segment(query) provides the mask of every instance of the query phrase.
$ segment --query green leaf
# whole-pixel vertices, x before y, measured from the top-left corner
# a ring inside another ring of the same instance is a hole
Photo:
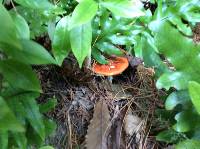
[[[132,37],[129,37],[121,35],[116,36],[118,35],[112,35],[107,37],[110,41],[112,44],[119,45],[128,45],[129,43],[129,45],[133,43],[133,39],[130,38]]]
[[[39,108],[41,113],[45,113],[51,110],[51,109],[55,108],[55,107],[57,104],[57,100],[54,98],[49,99],[46,103],[42,104],[41,104]]]
[[[83,0],[85,1],[81,1],[76,7],[72,14],[72,16],[70,24],[69,29],[71,29],[78,26],[82,25],[92,20],[92,19],[95,15],[97,11],[98,7],[98,4],[93,0]]]
[[[200,84],[196,82],[192,81],[190,82],[189,83],[189,91],[192,102],[198,113],[200,114]]]
[[[25,133],[12,133],[12,135],[15,140],[17,144],[20,149],[27,149],[27,141]]]
[[[168,110],[173,110],[178,104],[182,104],[183,106],[186,105],[188,106],[189,105],[188,101],[189,103],[190,99],[188,92],[185,90],[180,90],[182,91],[177,91],[170,94],[167,98],[165,104],[165,108]]]
[[[56,28],[54,34],[52,46],[53,48],[53,53],[58,65],[62,65],[63,60],[66,58],[70,50],[70,43],[68,27],[69,26],[68,22],[69,24],[69,18],[70,17],[66,16],[64,17],[60,20],[56,26]]]
[[[55,149],[53,147],[49,146],[45,146],[43,147],[38,148],[40,149]]]
[[[52,56],[49,53],[46,49],[37,43],[30,40],[22,39],[20,40],[22,48],[18,50],[13,49],[13,47],[7,47],[7,49],[4,49],[4,52],[8,55],[14,59],[23,63],[32,64],[54,64],[56,63]]]
[[[0,46],[1,48],[1,44],[11,44],[16,47],[20,48],[20,44],[17,38],[16,33],[15,26],[13,21],[7,10],[1,5],[3,4],[0,4],[0,20],[3,20],[3,23],[0,23],[0,34],[1,32],[0,39]]]
[[[126,0],[106,0],[108,1],[103,1],[99,3],[104,7],[105,7],[111,11],[113,13],[118,16],[124,17],[126,18],[130,18],[137,17],[145,15],[140,9],[143,7],[141,2],[137,0],[130,1]]]
[[[39,135],[42,140],[44,140],[45,134],[45,129],[43,121],[42,116],[39,111],[39,106],[38,106],[36,101],[35,98],[36,98],[40,95],[38,93],[34,93],[28,92],[30,93],[25,92],[21,92],[13,95],[11,93],[10,97],[8,97],[9,102],[9,106],[14,109],[16,115],[19,120],[23,123],[23,119],[26,119],[33,128],[38,135]],[[26,146],[26,142],[23,137],[24,134],[14,134],[14,137],[20,136],[22,137],[18,139],[20,140],[16,140],[18,145],[24,147]],[[34,130],[30,131],[33,132],[33,131]],[[21,148],[23,147],[19,147]]]
[[[174,87],[179,90],[182,89],[186,89],[188,86],[189,81],[195,81],[200,82],[200,76],[199,78],[200,70],[200,59],[199,55],[200,51],[200,45],[194,45],[193,40],[182,35],[179,31],[169,24],[169,22],[164,21],[157,25],[158,26],[155,37],[156,43],[161,53],[165,55],[170,63],[176,68],[176,72],[165,74],[164,73],[158,81],[157,84],[158,89],[159,88],[164,88],[169,89],[170,87]]]
[[[163,73],[165,74],[161,75],[161,77],[157,80],[156,85],[158,89],[165,88],[167,90],[169,90],[170,87],[173,87],[179,90],[183,89],[187,89],[186,88],[188,84],[189,79],[190,81],[190,75],[189,77],[186,73],[180,72],[176,71],[178,72]]]
[[[26,62],[30,64],[53,64],[57,63],[55,61],[48,51],[43,47],[35,42],[28,40],[21,40],[23,54],[26,55],[27,59],[27,61]],[[29,58],[29,63],[28,61]]]
[[[35,148],[38,148],[44,144],[44,139],[42,139],[38,133],[32,128],[34,127],[32,127],[29,125],[28,124],[26,135],[28,142],[28,144],[35,144],[33,145],[37,147]]]
[[[22,100],[21,100],[24,107],[25,113],[27,115],[25,115],[28,120],[30,124],[41,138],[43,141],[45,138],[45,129],[43,121],[42,116],[39,111],[39,106],[38,106],[36,101],[35,99],[35,95],[33,94],[25,94],[20,97],[24,99]]]
[[[200,117],[199,116],[196,112],[192,111],[191,112],[192,108],[189,109],[191,110],[186,110],[181,112],[177,114],[176,113],[175,120],[178,122],[172,127],[178,132],[187,132],[191,130],[196,129],[199,125],[200,121]]]
[[[3,75],[4,78],[14,87],[19,88],[30,91],[34,91],[41,92],[40,84],[38,79],[37,78],[36,74],[32,71],[32,69],[29,65],[23,64],[23,63],[12,60],[3,60],[5,61],[0,61],[0,71]]]
[[[107,42],[101,42],[96,44],[97,47],[100,51],[109,55],[113,55],[113,54],[118,56],[122,56],[123,54],[123,52],[118,48],[111,44]]]
[[[156,140],[161,141],[163,141],[167,143],[173,143],[179,139],[179,136],[177,132],[172,129],[168,129],[170,130],[166,130],[161,132],[156,136]]]
[[[79,67],[82,67],[83,62],[86,57],[90,52],[91,48],[92,36],[92,30],[91,23],[89,23],[73,28],[70,32],[70,40],[72,51],[73,52],[75,56],[78,61],[79,65]]]
[[[52,134],[56,129],[57,126],[55,122],[49,119],[44,119],[45,131],[46,136],[48,136]]]
[[[30,32],[29,27],[26,21],[23,17],[16,13],[11,13],[12,18],[15,24],[16,30],[16,35],[18,39],[30,39]]]
[[[107,64],[108,62],[104,56],[102,55],[100,51],[95,48],[93,48],[92,51],[92,55],[93,57],[98,63],[103,64]]]
[[[173,16],[169,18],[170,21],[175,25],[176,25],[179,30],[186,35],[191,36],[192,36],[193,33],[192,32],[191,28],[189,27],[185,24],[184,24],[179,16]]]
[[[26,125],[26,119],[25,115],[26,115],[23,104],[22,105],[23,96],[16,96],[19,94],[24,94],[24,92],[17,92],[13,94],[10,92],[9,91],[10,95],[4,98],[7,98],[7,101],[8,105],[12,110],[14,112],[17,119],[21,124]]]
[[[199,149],[200,143],[200,141],[198,140],[184,140],[186,141],[179,142],[175,147],[175,149]]]
[[[142,57],[146,66],[150,67],[154,67],[156,71],[156,75],[157,77],[164,73],[165,72],[169,72],[169,71],[168,67],[164,64],[159,56],[155,51],[152,46],[151,47],[149,43],[146,39],[146,38],[138,36],[140,37],[138,38],[137,39],[137,43],[134,49],[136,56],[138,56],[142,55]]]
[[[143,35],[145,36],[147,41],[149,45],[150,46],[151,46],[153,50],[157,53],[158,53],[158,50],[156,46],[154,38],[150,35],[150,33],[143,31],[142,34]]]
[[[1,132],[0,133],[0,143],[1,149],[7,149],[8,147],[8,132],[3,131]]]
[[[43,1],[39,0],[14,0],[15,2],[23,6],[34,9],[48,9],[53,8],[53,5],[49,2],[47,1],[49,0],[41,0]]]
[[[0,99],[0,108],[1,106],[0,111],[0,129],[1,133],[3,130],[4,132],[10,130],[10,131],[23,132],[24,130],[24,128],[19,122],[16,118],[13,113],[10,109],[7,104],[1,96]]]

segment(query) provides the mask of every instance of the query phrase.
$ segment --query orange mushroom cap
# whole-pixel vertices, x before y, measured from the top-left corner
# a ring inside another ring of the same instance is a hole
[[[93,72],[94,72],[101,75],[107,76],[111,76],[120,74],[128,67],[129,63],[127,58],[125,57],[115,57],[111,59],[108,62],[108,64],[104,64],[94,63],[93,66]]]

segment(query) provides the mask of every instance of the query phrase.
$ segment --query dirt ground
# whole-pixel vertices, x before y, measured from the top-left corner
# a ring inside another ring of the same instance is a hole
[[[78,69],[77,65],[70,58],[66,59],[63,67],[59,68],[54,66],[42,67],[37,68],[37,72],[42,84],[43,92],[44,92],[39,99],[39,102],[44,103],[50,98],[54,97],[57,99],[58,103],[54,110],[46,114],[48,118],[55,120],[57,124],[57,128],[54,134],[47,139],[45,143],[52,145],[58,149],[79,149],[86,148],[88,141],[86,138],[94,135],[87,131],[90,124],[94,119],[93,116],[94,110],[98,101],[104,102],[109,110],[110,124],[110,129],[107,136],[109,139],[105,142],[107,146],[106,148],[119,149],[163,149],[167,145],[155,140],[155,135],[165,127],[160,124],[159,118],[155,116],[155,109],[159,108],[163,108],[163,104],[159,97],[164,94],[164,92],[156,90],[155,83],[152,76],[155,71],[151,68],[145,68],[142,64],[134,68],[130,67],[123,73],[120,75],[113,77],[112,84],[107,77],[97,76],[89,72],[83,72],[83,70]],[[105,114],[103,110],[102,114]]]

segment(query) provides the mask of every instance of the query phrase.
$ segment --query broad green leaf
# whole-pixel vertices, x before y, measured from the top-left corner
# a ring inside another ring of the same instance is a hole
[[[55,34],[56,24],[56,20],[52,20],[48,22],[48,27],[47,31],[48,29],[48,34],[51,41],[53,42],[54,34]]]
[[[29,27],[26,21],[23,17],[16,13],[11,13],[12,18],[15,24],[16,30],[16,35],[18,39],[30,39],[30,32]]]
[[[189,103],[190,99],[188,92],[185,90],[180,90],[182,91],[177,91],[170,94],[167,98],[165,104],[165,108],[168,110],[173,110],[178,104],[182,104],[183,106],[186,105],[188,106],[189,105],[188,101]]]
[[[7,149],[8,147],[8,132],[4,131],[0,132],[0,143],[1,149]]]
[[[103,64],[107,64],[108,62],[104,56],[102,55],[100,51],[94,48],[92,50],[92,55],[93,57],[98,63]]]
[[[198,11],[196,12],[198,13],[193,12],[189,12],[191,11],[184,13],[186,21],[187,20],[193,22],[198,22],[196,23],[200,22],[200,15]]]
[[[23,6],[34,9],[48,9],[53,8],[53,5],[47,0],[14,0],[15,2]]]
[[[27,131],[26,135],[28,142],[28,144],[33,144],[37,147],[35,148],[38,148],[43,145],[44,145],[44,139],[42,139],[38,133],[34,130],[34,128],[29,125],[29,127],[27,127]]]
[[[157,88],[160,89],[164,87],[165,89],[169,90],[170,87],[173,87],[179,90],[184,89],[186,89],[187,84],[188,86],[188,80],[189,82],[190,78],[187,74],[180,72],[171,72],[169,73],[165,73],[162,75],[161,76],[157,81],[156,84]]]
[[[163,141],[169,143],[173,143],[179,139],[179,135],[178,134],[175,130],[171,129],[167,130],[161,132],[156,136],[156,140],[161,141]]]
[[[16,34],[15,25],[11,17],[8,12],[2,5],[1,3],[0,6],[0,20],[4,22],[1,22],[0,25],[0,46],[1,48],[1,44],[11,44],[16,47],[20,48],[20,44],[17,38]]]
[[[68,27],[69,25],[69,16],[66,16],[64,17],[57,23],[56,28],[54,34],[52,46],[53,48],[53,53],[58,65],[62,65],[63,60],[66,58],[70,50],[70,43]]]
[[[111,11],[113,13],[118,16],[124,17],[126,18],[130,18],[137,17],[145,15],[144,12],[141,11],[142,6],[143,7],[141,2],[137,0],[131,0],[133,1],[125,0],[106,0],[108,1],[103,1],[99,3],[104,7],[105,7]]]
[[[143,31],[142,34],[143,35],[145,36],[147,41],[149,45],[150,46],[151,46],[153,50],[157,53],[158,53],[158,50],[156,46],[154,38],[150,35],[150,33]]]
[[[28,64],[28,60],[29,58],[29,64],[55,64],[55,61],[48,51],[43,47],[35,42],[28,40],[21,40],[22,48],[23,48],[22,51],[23,51],[22,53],[28,57],[27,61],[26,61]]]
[[[190,82],[189,83],[189,91],[192,102],[198,113],[200,114],[200,84],[196,82],[192,81]]]
[[[40,149],[55,149],[53,147],[49,146],[45,146],[43,147],[38,148]]]
[[[27,149],[27,139],[25,133],[12,133],[12,137],[15,139],[16,143],[20,149]]]
[[[23,63],[32,64],[54,64],[56,63],[54,59],[46,49],[37,43],[33,41],[25,39],[20,39],[21,44],[22,48],[18,50],[14,49],[14,47],[8,47],[7,45],[7,49],[5,48],[4,47],[4,52],[12,58]]]
[[[18,94],[24,94],[24,92],[17,92],[14,94],[13,95],[10,91],[10,95],[4,98],[7,98],[7,101],[8,105],[13,111],[17,119],[21,124],[26,125],[26,116],[25,118],[26,113],[24,112],[26,112],[22,103],[23,97],[24,96],[15,96]]]
[[[192,32],[191,28],[187,26],[187,25],[182,22],[181,18],[177,16],[172,16],[174,17],[170,17],[169,20],[175,25],[176,25],[179,30],[183,33],[188,36],[192,36],[193,33]]]
[[[148,46],[146,45],[144,45],[143,40],[144,42],[144,37],[139,36],[141,35],[136,35],[134,39],[135,39],[134,46],[134,55],[137,57],[141,58],[145,60],[143,53],[145,54],[146,53],[148,52],[146,50],[148,49],[144,49],[144,48]],[[147,57],[150,61],[152,59],[150,58],[149,57],[148,53],[146,59]],[[152,64],[149,62],[147,62],[147,64]],[[146,51],[144,52],[143,51],[143,49]],[[145,40],[146,44],[147,44],[147,43]],[[150,50],[152,50],[151,48]]]
[[[41,89],[39,81],[37,78],[36,74],[32,71],[32,69],[29,65],[23,64],[23,63],[12,60],[2,60],[4,61],[0,61],[0,71],[3,75],[4,78],[14,87],[19,88],[30,91],[34,91],[41,92]]]
[[[30,93],[24,92],[19,93],[14,95],[12,95],[12,92],[9,97],[7,97],[10,102],[9,101],[9,106],[14,109],[15,114],[22,124],[24,120],[22,119],[26,119],[36,132],[42,139],[44,139],[45,131],[45,129],[43,121],[42,116],[39,111],[39,107],[37,104],[36,100],[35,100],[39,95],[38,93],[34,93],[28,92]],[[24,147],[26,146],[26,141],[23,137],[24,134],[12,134],[15,136],[13,137],[22,136],[21,139],[15,141],[18,141],[17,144]],[[23,147],[19,147],[21,148]]]
[[[174,87],[180,90],[181,89],[186,89],[188,86],[188,82],[191,81],[195,81],[200,82],[200,76],[199,78],[200,70],[200,55],[199,57],[200,51],[200,45],[194,45],[193,40],[183,36],[181,33],[167,22],[163,20],[163,22],[159,24],[158,29],[156,32],[156,36],[155,37],[157,46],[161,53],[165,55],[170,63],[173,64],[176,69],[176,72],[165,74],[164,73],[158,81],[157,84],[158,89],[159,88],[164,88],[169,89],[170,87]]]
[[[46,103],[41,104],[39,108],[41,113],[45,113],[48,112],[54,108],[55,108],[55,107],[57,104],[57,100],[54,98],[49,99]]]
[[[194,129],[198,127],[200,122],[200,118],[198,114],[194,111],[190,111],[192,110],[190,107],[190,110],[186,110],[181,112],[177,114],[176,113],[175,120],[178,122],[172,127],[178,132],[187,132]]]
[[[78,61],[79,65],[79,67],[82,67],[83,62],[86,57],[89,53],[91,49],[92,35],[92,30],[91,23],[89,23],[73,28],[70,32],[70,40],[72,51]]]
[[[175,147],[175,149],[199,149],[200,143],[200,141],[198,140],[184,140],[186,141],[179,142]]]
[[[119,45],[128,45],[132,44],[134,39],[133,39],[130,37],[125,36],[121,35],[117,36],[118,35],[112,35],[107,37],[110,41],[112,44]]]
[[[123,52],[118,48],[114,46],[114,45],[107,42],[100,42],[96,44],[97,48],[104,53],[108,54],[109,55],[113,55],[122,56],[123,54]]]
[[[16,118],[13,113],[10,109],[7,104],[1,96],[0,99],[0,108],[1,106],[0,111],[0,132],[4,131],[3,132],[10,130],[10,131],[23,132],[24,130],[24,128],[19,122]]]
[[[45,129],[43,121],[42,116],[39,111],[39,106],[38,106],[36,101],[35,99],[35,95],[31,94],[25,94],[20,97],[24,99],[22,100],[21,100],[24,107],[25,113],[27,115],[25,115],[28,120],[30,124],[37,133],[41,138],[43,141],[45,137]]]
[[[168,67],[164,64],[159,56],[152,47],[146,39],[147,38],[141,37],[140,36],[137,40],[137,43],[134,49],[136,54],[136,56],[140,56],[141,55],[143,59],[146,66],[150,67],[154,67],[156,71],[156,76],[158,77],[165,72],[169,72],[169,71]]]
[[[92,20],[92,19],[95,15],[97,11],[98,7],[98,4],[93,0],[84,0],[80,2],[76,7],[72,14],[71,20],[70,23],[69,29],[71,29],[78,26],[82,25]]]
[[[48,119],[44,119],[45,131],[46,136],[48,136],[52,134],[56,129],[57,125],[56,124],[53,120]]]

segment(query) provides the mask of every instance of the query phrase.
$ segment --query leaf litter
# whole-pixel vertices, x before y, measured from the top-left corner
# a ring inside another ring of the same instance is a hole
[[[155,109],[159,108],[163,108],[162,100],[159,99],[160,94],[164,94],[164,92],[156,89],[154,80],[152,78],[154,72],[152,68],[146,68],[142,65],[135,67],[130,67],[122,74],[113,78],[113,82],[112,84],[104,77],[95,76],[76,67],[77,63],[74,63],[72,58],[67,60],[72,62],[67,66],[60,68],[53,66],[40,66],[35,68],[41,81],[43,92],[38,100],[39,103],[46,103],[50,98],[55,97],[58,103],[55,109],[44,115],[54,120],[57,124],[57,128],[53,135],[48,137],[45,143],[53,146],[57,149],[73,149],[77,148],[84,149],[88,148],[89,149],[95,148],[104,149],[157,149],[167,147],[167,145],[155,140],[156,133],[160,126],[159,120],[155,115]],[[86,72],[86,78],[83,77]],[[65,67],[71,67],[74,69],[67,68]],[[80,76],[77,78],[73,76]]]

